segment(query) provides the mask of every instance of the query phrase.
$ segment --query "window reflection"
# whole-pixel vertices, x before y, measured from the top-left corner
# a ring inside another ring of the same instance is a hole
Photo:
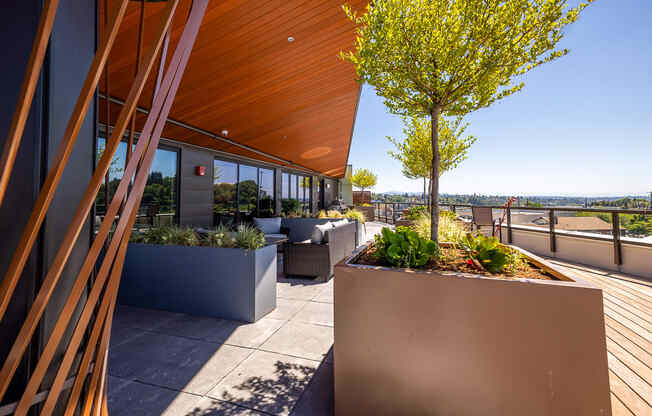
[[[282,193],[283,201],[282,206],[285,214],[299,214],[303,212],[310,211],[311,192],[312,186],[310,176],[299,175],[295,174],[283,173]]]
[[[275,212],[274,181],[274,170],[243,164],[215,159],[214,164],[214,173],[215,177],[214,184],[215,206],[214,224],[224,224],[231,225],[242,222],[251,222],[254,216],[263,217],[273,216]]]
[[[270,217],[274,215],[274,170],[261,168],[259,170],[260,175],[259,184],[260,192],[259,209],[258,216],[263,217]]]
[[[238,172],[236,164],[229,162],[218,160],[214,160],[214,224],[233,224],[236,219],[235,201],[236,197]]]
[[[106,180],[102,182],[100,189],[96,198],[96,215],[102,217],[106,214],[107,206],[107,201],[110,203],[116,191],[123,174],[126,158],[127,142],[120,142],[111,162],[108,171],[108,189]],[[104,153],[106,146],[106,139],[100,136],[97,141],[96,156],[96,164]]]
[[[287,173],[282,173],[282,199],[288,199],[289,197],[289,181],[290,183],[289,174]]]
[[[143,195],[136,224],[140,228],[150,226],[155,226],[172,225],[176,223],[177,201],[177,184],[178,152],[159,148],[156,150]]]
[[[161,225],[171,225],[176,223],[178,198],[178,151],[158,148],[155,153],[150,170],[139,209],[134,228],[139,229]],[[123,175],[126,164],[126,156],[128,144],[122,140],[119,144],[108,170],[108,188],[106,178],[102,183],[95,202],[95,230],[97,231],[106,214],[107,204],[111,203]],[[103,136],[97,139],[96,160],[99,161],[106,148],[106,140]]]
[[[290,198],[293,199],[298,199],[297,196],[297,175],[290,175]]]
[[[240,216],[239,221],[251,222],[256,210],[258,193],[258,169],[255,167],[239,164],[239,185],[238,192],[239,196],[238,209]]]

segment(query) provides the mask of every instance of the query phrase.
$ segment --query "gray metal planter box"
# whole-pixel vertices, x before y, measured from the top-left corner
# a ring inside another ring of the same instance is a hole
[[[219,248],[151,245],[130,243],[128,248],[119,293],[119,303],[124,304],[190,314],[245,321],[254,322],[273,310],[276,306],[277,257],[276,246],[270,245],[254,251],[236,248]]]

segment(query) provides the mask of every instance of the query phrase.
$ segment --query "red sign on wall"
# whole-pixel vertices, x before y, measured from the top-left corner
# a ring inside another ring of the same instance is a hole
[[[195,171],[196,176],[205,176],[206,172],[206,170],[205,166],[196,166]]]

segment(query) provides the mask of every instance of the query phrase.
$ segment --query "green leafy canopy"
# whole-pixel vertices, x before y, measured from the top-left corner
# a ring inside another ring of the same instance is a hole
[[[341,53],[341,57],[353,64],[360,81],[374,86],[377,94],[382,97],[390,112],[408,117],[430,117],[431,127],[432,158],[430,176],[431,238],[437,241],[440,155],[439,126],[440,115],[462,116],[491,104],[521,90],[525,84],[519,79],[525,73],[542,64],[555,60],[568,53],[566,49],[557,49],[565,27],[576,21],[580,13],[592,0],[587,0],[574,7],[569,7],[566,0],[376,0],[367,5],[366,13],[360,15],[348,6],[342,6],[347,15],[356,25],[356,41],[353,50]]]
[[[432,164],[431,120],[421,117],[403,117],[404,126],[403,131],[405,138],[401,141],[387,135],[387,139],[396,146],[396,151],[389,151],[390,156],[402,163],[402,171],[405,176],[411,179],[424,178],[429,178]],[[439,135],[440,166],[439,175],[454,169],[468,157],[468,151],[477,138],[471,135],[463,137],[465,131],[469,123],[462,123],[461,116],[451,120],[442,117],[438,123]]]
[[[371,171],[367,169],[357,169],[351,178],[351,182],[353,186],[362,190],[363,191],[368,188],[373,188],[377,183],[377,175]]]
[[[343,58],[353,63],[360,79],[373,85],[391,112],[402,115],[430,115],[435,105],[448,115],[463,115],[491,104],[522,89],[525,83],[513,83],[514,78],[540,65],[554,60],[568,53],[567,49],[555,49],[562,37],[565,26],[576,21],[580,13],[592,0],[588,0],[573,8],[568,7],[565,0],[382,0],[370,3],[365,14],[360,15],[348,6],[343,6],[347,15],[357,26],[355,50],[341,53]]]

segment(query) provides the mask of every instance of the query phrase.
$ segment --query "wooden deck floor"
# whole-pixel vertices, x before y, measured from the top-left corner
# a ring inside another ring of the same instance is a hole
[[[587,267],[551,260],[554,263],[567,269],[571,274],[575,273],[603,290],[604,308],[612,408],[612,415],[617,416],[652,416],[652,282],[616,273],[602,271]]]

